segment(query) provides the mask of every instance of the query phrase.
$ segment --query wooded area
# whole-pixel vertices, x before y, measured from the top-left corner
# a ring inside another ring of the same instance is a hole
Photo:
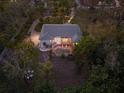
[[[0,54],[7,47],[7,52],[2,61],[0,65],[0,93],[123,93],[124,83],[124,7],[123,5],[124,1],[120,0],[121,7],[113,9],[108,9],[100,8],[99,10],[92,8],[85,10],[76,8],[75,0],[69,1],[71,0],[51,0],[48,4],[48,9],[45,9],[43,0],[17,0],[17,2],[10,2],[10,0],[0,1]],[[73,58],[74,62],[76,65],[76,71],[78,76],[82,73],[82,69],[86,66],[87,75],[85,79],[81,85],[72,87],[62,88],[57,88],[54,83],[55,79],[53,69],[53,65],[51,60],[45,63],[40,62],[40,53],[39,49],[34,46],[30,40],[26,41],[24,40],[30,36],[28,32],[31,25],[36,19],[40,19],[40,23],[36,26],[35,30],[40,31],[43,24],[50,23],[54,24],[55,23],[64,23],[67,21],[66,17],[70,15],[70,11],[73,6],[75,9],[75,16],[71,23],[78,24],[80,27],[83,34],[82,38],[75,48]]]

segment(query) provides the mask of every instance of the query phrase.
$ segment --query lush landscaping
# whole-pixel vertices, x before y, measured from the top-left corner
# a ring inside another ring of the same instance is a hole
[[[124,45],[124,40],[123,36],[124,32],[123,23],[123,16],[120,16],[124,13],[119,10],[103,11],[102,12],[98,10],[91,10],[85,11],[81,10],[83,11],[79,11],[80,15],[77,15],[75,21],[73,21],[81,25],[84,35],[82,38],[82,39],[76,47],[74,54],[75,54],[76,63],[78,67],[79,71],[85,65],[83,64],[88,64],[89,72],[88,70],[89,75],[87,80],[86,80],[85,84],[82,88],[82,91],[78,93],[119,93],[122,91],[123,87],[123,81],[121,77],[123,77],[124,74],[122,68],[123,68],[123,64],[122,61],[124,60],[122,57],[124,53],[123,47]],[[119,14],[114,14],[117,13]]]
[[[0,51],[2,51],[3,47],[7,47],[8,51],[5,57],[0,66],[0,93],[122,93],[124,86],[124,55],[124,15],[123,8],[119,9],[103,10],[105,9],[94,10],[96,9],[83,10],[77,9],[75,17],[72,21],[72,23],[79,24],[83,33],[82,39],[76,46],[74,52],[74,60],[78,74],[79,76],[82,72],[82,68],[83,69],[85,65],[87,69],[87,75],[85,80],[82,85],[72,87],[62,88],[58,88],[54,85],[55,83],[55,79],[53,69],[53,65],[51,60],[45,63],[40,62],[40,54],[39,50],[35,47],[33,45],[30,41],[25,41],[24,39],[29,36],[28,31],[31,25],[34,20],[39,19],[40,22],[35,29],[36,31],[40,31],[43,24],[49,24],[64,23],[67,21],[68,17],[67,17],[70,13],[70,8],[74,6],[74,1],[68,0],[52,0],[48,3],[52,8],[49,17],[46,17],[44,13],[49,10],[49,6],[47,10],[43,6],[43,2],[35,2],[34,6],[30,6],[29,2],[25,0],[22,0],[16,3],[4,2],[0,2],[0,43]],[[10,40],[14,35],[14,42]]]

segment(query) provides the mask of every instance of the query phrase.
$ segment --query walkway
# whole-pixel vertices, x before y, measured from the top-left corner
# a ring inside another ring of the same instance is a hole
[[[75,15],[75,11],[74,7],[72,8],[71,9],[70,18],[67,23],[71,23],[71,22]]]
[[[39,40],[40,32],[36,32],[35,29],[36,25],[40,22],[38,19],[34,21],[29,29],[28,34],[30,34],[30,38],[32,42],[33,42],[35,46],[38,46],[39,42]]]
[[[31,37],[31,41],[35,44],[33,45],[38,46],[40,41],[39,40],[40,32],[36,32],[35,29],[31,34],[30,39]]]
[[[114,0],[116,4],[116,7],[121,7],[120,2],[119,0]]]

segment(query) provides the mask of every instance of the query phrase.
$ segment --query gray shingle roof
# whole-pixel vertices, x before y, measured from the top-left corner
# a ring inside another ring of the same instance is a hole
[[[75,42],[79,41],[82,35],[82,31],[81,33],[80,28],[77,24],[44,24],[42,27],[40,38],[40,40],[50,40],[55,37],[57,36],[64,37],[68,37],[73,38],[71,39]]]

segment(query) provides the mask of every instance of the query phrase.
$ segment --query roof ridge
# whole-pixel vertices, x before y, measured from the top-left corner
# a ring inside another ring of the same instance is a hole
[[[77,24],[42,24],[45,25],[62,25],[60,26],[65,25],[79,25]]]

